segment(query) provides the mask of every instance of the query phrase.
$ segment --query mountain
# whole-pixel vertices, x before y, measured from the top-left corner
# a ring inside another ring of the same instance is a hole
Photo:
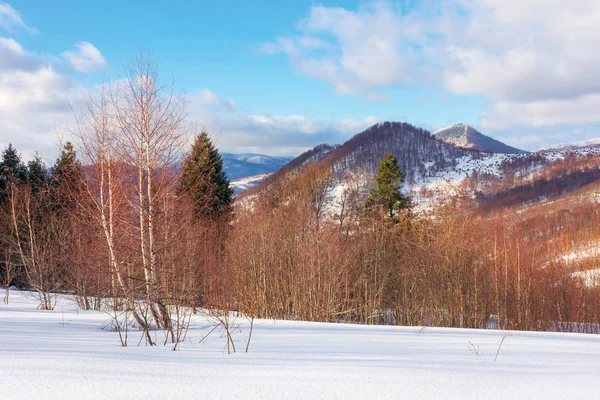
[[[265,187],[276,181],[285,177],[285,175],[291,172],[300,170],[304,167],[310,164],[321,161],[322,159],[333,151],[340,147],[340,145],[336,145],[320,144],[296,157],[290,161],[284,166],[273,173],[260,175],[254,179],[256,177],[249,177],[249,184],[244,179],[239,182],[237,180],[233,181],[232,184],[236,193],[240,194],[245,191],[252,189],[260,190],[261,187]]]
[[[294,157],[277,157],[258,154],[244,153],[245,154],[220,153],[223,159],[224,169],[229,179],[233,180],[253,176],[271,173],[279,169],[289,162]]]
[[[507,145],[501,142],[482,134],[469,125],[461,123],[436,131],[433,135],[436,139],[459,147],[494,153],[511,154],[524,154],[528,152]]]
[[[237,196],[246,191],[260,184],[266,178],[272,174],[270,173],[261,174],[252,176],[244,177],[235,179],[230,181],[230,186],[234,191],[234,196]]]
[[[594,148],[600,148],[600,138],[592,139],[580,142],[568,143],[564,143],[550,146],[538,149],[538,150],[533,151],[537,153],[543,152],[564,151],[573,150],[573,151],[581,149]]]
[[[501,207],[512,202],[521,203],[534,203],[573,191],[594,181],[599,175],[584,163],[576,168],[572,167],[573,161],[564,162],[575,152],[568,150],[559,150],[548,153],[527,153],[510,147],[478,133],[474,134],[467,128],[462,128],[463,136],[477,139],[477,143],[492,143],[484,151],[441,140],[437,135],[407,123],[387,122],[377,124],[356,135],[342,145],[334,146],[320,145],[291,161],[285,167],[266,178],[255,187],[242,194],[241,198],[254,199],[268,188],[292,175],[300,173],[308,164],[315,163],[331,170],[331,178],[328,184],[324,209],[331,216],[339,215],[350,192],[357,201],[364,201],[370,188],[375,186],[374,178],[379,162],[390,151],[398,161],[399,167],[406,175],[403,191],[412,198],[417,208],[423,210],[430,209],[440,197],[469,192],[471,199],[481,202],[490,202],[490,207]],[[600,148],[587,148],[576,152],[582,163],[589,162],[587,157],[600,156]],[[492,153],[489,148],[502,149],[513,153]],[[572,185],[565,185],[564,179],[572,181]],[[244,204],[251,204],[252,200]]]
[[[307,164],[315,162],[331,168],[337,185],[346,185],[351,174],[355,178],[360,175],[362,190],[370,186],[380,160],[390,151],[398,161],[399,168],[406,173],[407,187],[435,180],[466,175],[470,169],[475,168],[468,163],[476,163],[480,160],[487,159],[489,155],[475,150],[462,148],[435,139],[430,132],[407,123],[385,122],[375,125],[356,135],[342,145],[334,146],[320,145],[291,161],[282,169],[271,175],[250,192],[256,193],[292,172],[301,170]]]

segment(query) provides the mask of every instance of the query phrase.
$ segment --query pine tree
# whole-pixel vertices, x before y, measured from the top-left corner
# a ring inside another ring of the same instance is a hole
[[[395,213],[403,209],[409,208],[411,201],[401,193],[401,186],[404,181],[405,175],[399,169],[397,161],[390,152],[380,161],[376,178],[377,189],[371,189],[370,194],[366,202],[366,206],[369,210],[375,207],[380,207],[384,209],[391,219]]]
[[[2,159],[0,162],[0,202],[3,202],[7,197],[10,183],[14,183],[17,184],[27,182],[27,170],[15,148],[10,143],[2,154]]]
[[[211,141],[206,131],[202,130],[200,134],[195,137],[190,154],[184,160],[182,164],[179,188],[179,193],[188,193],[194,202],[196,217],[218,217],[230,211],[233,198],[233,189],[229,187],[229,182],[223,169],[223,160]]]

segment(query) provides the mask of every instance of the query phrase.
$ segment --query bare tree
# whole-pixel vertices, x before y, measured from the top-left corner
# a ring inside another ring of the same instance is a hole
[[[137,223],[139,254],[144,273],[146,297],[156,325],[172,332],[172,325],[167,307],[159,286],[160,265],[158,253],[159,249],[156,225],[159,204],[165,204],[164,199],[174,193],[175,186],[174,169],[182,148],[185,131],[184,121],[185,115],[185,103],[183,97],[175,94],[172,82],[166,84],[161,79],[157,62],[149,52],[142,53],[126,72],[126,76],[115,88],[111,94],[115,117],[119,129],[117,152],[124,163],[135,168],[136,190],[126,191],[129,195],[128,202],[138,217]]]

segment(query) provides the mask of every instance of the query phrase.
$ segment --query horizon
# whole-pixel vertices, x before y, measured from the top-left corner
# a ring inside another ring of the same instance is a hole
[[[161,74],[174,77],[177,90],[185,91],[190,122],[207,127],[220,152],[293,157],[321,143],[340,144],[378,122],[391,121],[406,122],[433,132],[458,123],[468,123],[481,133],[514,147],[529,151],[558,144],[585,141],[599,137],[600,79],[595,72],[600,66],[600,57],[588,50],[600,41],[594,22],[600,19],[600,3],[584,0],[573,6],[562,2],[472,1],[325,1],[319,4],[305,0],[284,6],[271,0],[256,3],[230,2],[230,7],[187,2],[167,6],[159,1],[144,2],[144,24],[137,24],[141,2],[89,4],[70,0],[59,3],[20,1],[0,2],[0,148],[11,142],[27,161],[37,150],[44,160],[53,160],[58,154],[59,135],[66,141],[73,126],[73,112],[97,85],[118,79],[128,61],[142,48],[151,49],[160,62]]]

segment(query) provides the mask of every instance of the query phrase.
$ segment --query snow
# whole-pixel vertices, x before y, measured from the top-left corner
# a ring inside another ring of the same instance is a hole
[[[583,283],[588,287],[595,287],[600,285],[600,269],[593,269],[591,270],[587,270],[573,273],[572,276],[576,278],[582,279]]]
[[[467,136],[469,126],[465,124],[455,124],[439,130],[433,133],[433,136],[442,137],[444,142],[451,144],[455,146],[466,148],[476,147],[476,144],[470,143]]]
[[[230,181],[230,187],[234,189],[234,194],[239,194],[249,189],[258,185],[263,180],[267,177],[273,173],[264,173],[266,174],[261,174],[243,178],[241,178]]]
[[[567,143],[563,143],[545,147],[534,151],[535,152],[542,152],[553,151],[568,150],[579,149],[587,147],[596,147],[600,146],[600,138],[595,138],[588,140],[579,142]]]
[[[201,344],[199,339],[213,327],[206,319],[195,317],[188,338],[178,351],[171,351],[169,347],[120,346],[116,333],[100,329],[110,319],[106,313],[95,311],[78,311],[68,299],[60,298],[58,307],[52,312],[36,310],[36,303],[30,294],[12,291],[9,305],[0,304],[0,359],[3,399],[143,399],[150,398],[173,399],[394,399],[402,398],[473,399],[487,398],[526,399],[600,398],[600,336],[581,334],[513,332],[505,340],[495,363],[494,359],[503,331],[332,324],[288,321],[257,321],[255,327],[249,353],[225,354],[225,339],[214,333]],[[248,323],[238,319],[241,323],[234,339],[239,349],[244,348]],[[136,343],[140,332],[133,332],[131,340]]]
[[[591,258],[600,256],[600,248],[596,247],[591,244],[590,243],[587,247],[565,254],[561,256],[562,260],[566,262],[576,262]]]
[[[600,147],[585,147],[578,147],[575,145],[571,145],[574,147],[569,147],[569,145],[563,145],[564,147],[553,147],[541,149],[534,151],[534,153],[540,153],[550,162],[556,161],[558,159],[564,159],[568,155],[573,155],[579,157],[590,155],[600,155]]]
[[[564,262],[577,264],[590,259],[597,259],[600,255],[600,248],[594,243],[589,243],[589,244],[571,252],[564,254],[560,257]],[[578,271],[571,274],[574,278],[581,279],[587,287],[595,287],[600,285],[600,269],[590,269],[588,270]]]

